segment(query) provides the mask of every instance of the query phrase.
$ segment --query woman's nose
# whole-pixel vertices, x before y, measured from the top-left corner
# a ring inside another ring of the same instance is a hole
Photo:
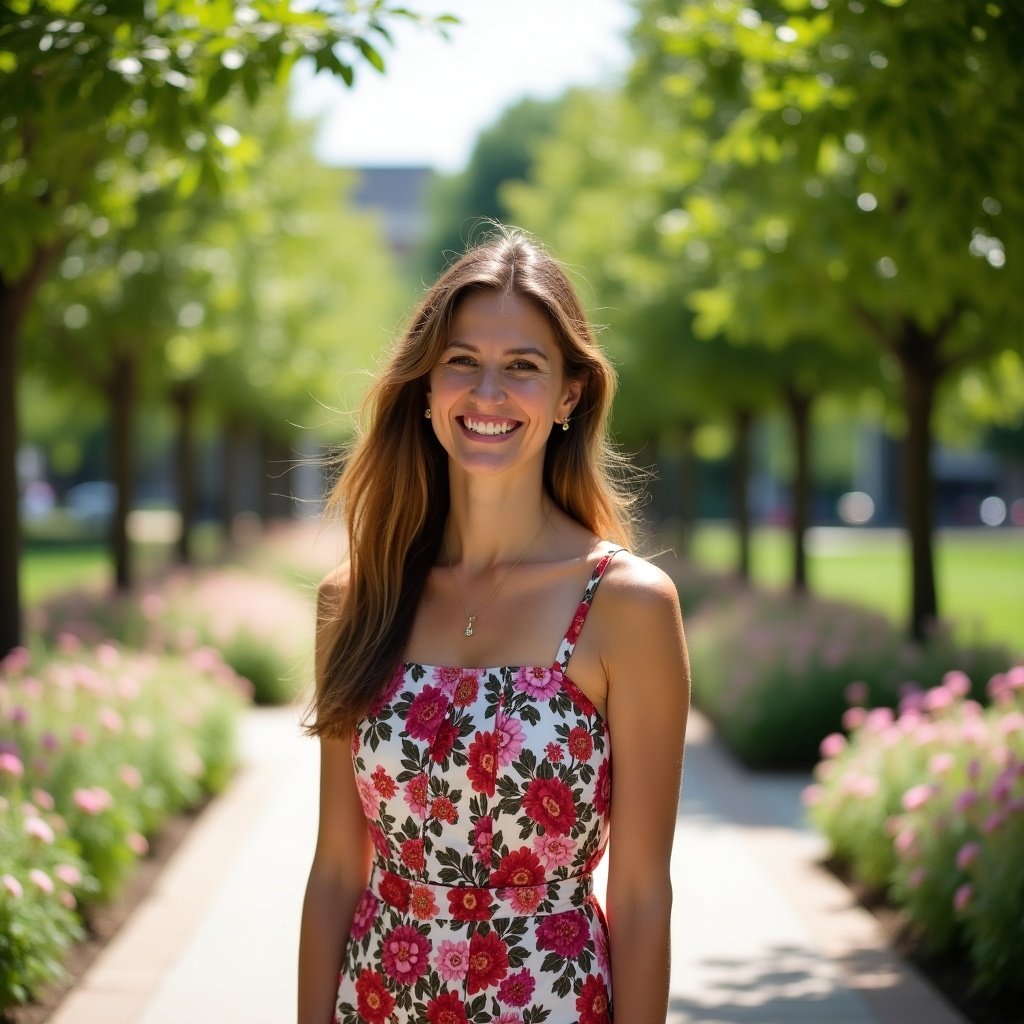
[[[504,397],[504,388],[500,368],[494,368],[482,367],[477,377],[473,390],[474,395],[478,398],[488,400],[493,400]]]

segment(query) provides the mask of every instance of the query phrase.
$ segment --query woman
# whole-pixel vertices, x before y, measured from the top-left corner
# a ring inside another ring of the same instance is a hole
[[[321,742],[320,826],[302,916],[299,964],[299,1024],[488,1021],[598,1024],[612,1019],[633,1024],[665,1021],[669,977],[670,853],[676,815],[690,684],[677,592],[663,572],[623,549],[631,537],[627,500],[613,485],[606,426],[615,379],[565,273],[546,252],[520,232],[506,231],[468,252],[431,287],[370,395],[370,425],[348,461],[330,503],[348,522],[349,560],[320,584],[316,690],[309,729]],[[611,833],[605,914],[592,892],[592,876]]]

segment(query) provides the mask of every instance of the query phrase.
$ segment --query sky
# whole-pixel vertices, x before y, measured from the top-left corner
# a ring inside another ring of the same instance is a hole
[[[297,74],[293,105],[296,114],[319,117],[318,156],[329,164],[347,166],[427,165],[448,174],[465,166],[477,134],[496,119],[505,108],[523,97],[552,98],[571,85],[596,85],[613,82],[628,67],[629,55],[625,35],[634,17],[628,0],[410,0],[409,6],[421,13],[457,15],[462,23],[451,27],[448,41],[427,30],[404,24],[394,25],[395,47],[383,49],[387,70],[383,76],[368,66],[359,66],[354,88],[348,90],[326,75]]]

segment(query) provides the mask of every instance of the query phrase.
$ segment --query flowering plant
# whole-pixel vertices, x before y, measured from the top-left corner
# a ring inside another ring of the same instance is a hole
[[[854,701],[843,717],[850,738],[835,732],[822,741],[822,760],[815,769],[816,782],[804,792],[811,821],[826,835],[834,853],[857,880],[887,892],[891,900],[905,911],[926,951],[942,952],[962,942],[968,950],[978,988],[994,991],[1024,988],[1018,965],[1024,960],[1024,861],[1019,854],[1024,847],[1024,664],[993,676],[987,685],[988,708],[971,698],[971,681],[960,670],[947,673],[940,685],[926,690],[907,689],[897,709],[862,707],[863,688],[849,692]]]

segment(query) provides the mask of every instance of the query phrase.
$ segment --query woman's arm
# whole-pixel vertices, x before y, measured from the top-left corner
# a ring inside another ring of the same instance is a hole
[[[298,1024],[330,1024],[333,1018],[341,962],[355,908],[369,878],[372,848],[354,777],[348,737],[340,739],[321,739],[319,831],[302,910],[298,966]],[[317,686],[321,684],[341,590],[336,579],[330,577],[319,586],[316,655]]]
[[[613,583],[602,619],[615,625],[604,632],[602,645],[608,679],[608,719],[612,748],[613,775],[607,900],[615,1019],[630,1024],[665,1024],[670,970],[670,916],[672,897],[670,857],[676,821],[690,692],[689,668],[678,598],[673,583],[661,570],[637,558],[619,556],[623,560],[606,584]]]

